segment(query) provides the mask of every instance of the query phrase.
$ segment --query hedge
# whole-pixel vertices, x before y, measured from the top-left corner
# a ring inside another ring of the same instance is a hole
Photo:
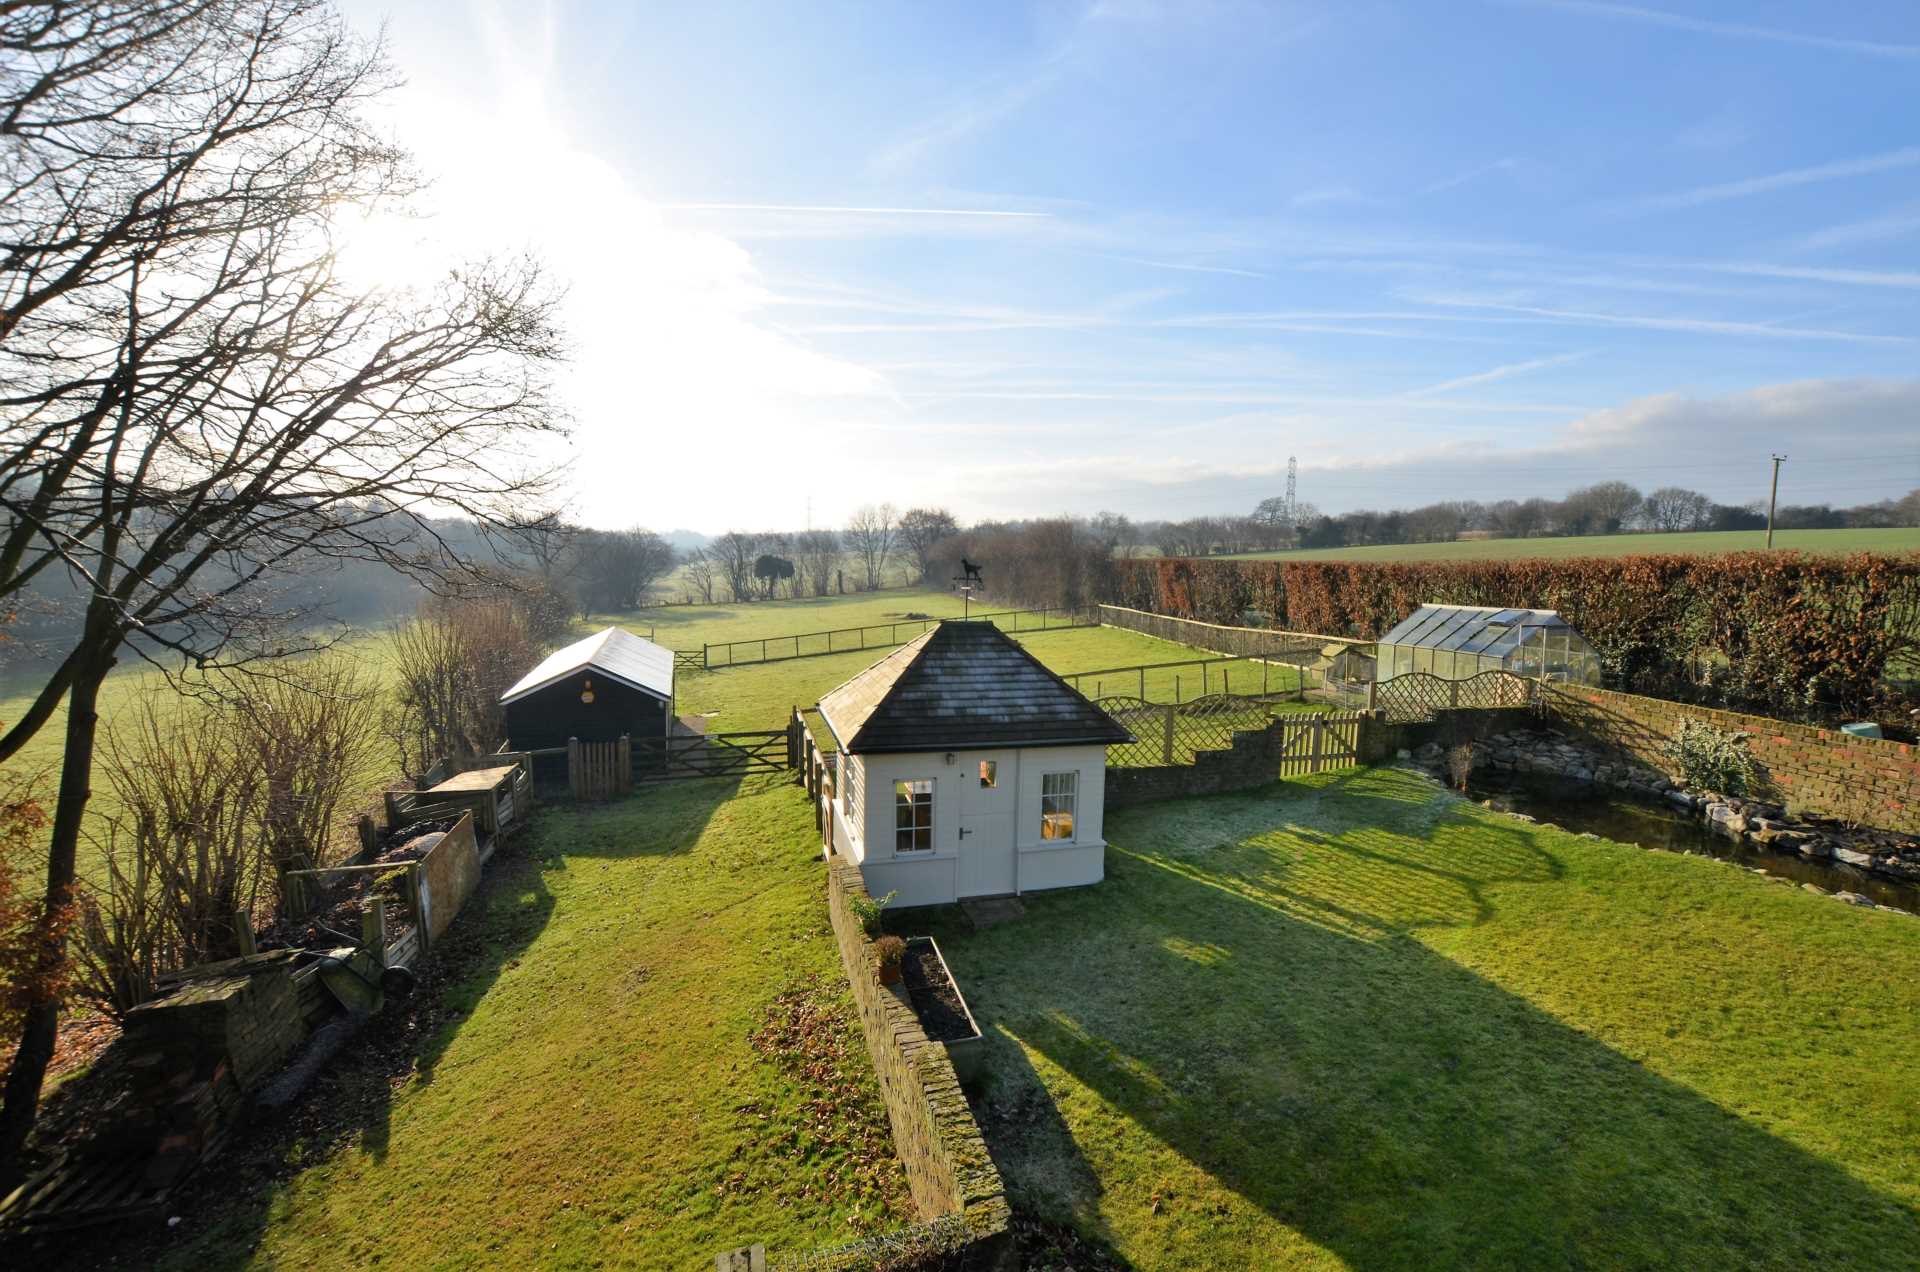
[[[1406,563],[1221,559],[1153,559],[1118,562],[1113,603],[1217,623],[1243,623],[1254,617],[1277,628],[1375,639],[1426,602],[1556,609],[1578,628],[1598,652],[1611,685],[1669,696],[1766,707],[1774,713],[1872,716],[1911,728],[1909,713],[1920,701],[1920,553],[1814,556],[1793,552],[1751,552],[1712,556],[1644,555],[1623,557]]]

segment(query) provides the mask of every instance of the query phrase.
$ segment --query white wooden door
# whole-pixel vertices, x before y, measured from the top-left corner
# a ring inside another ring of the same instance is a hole
[[[1015,814],[1018,787],[1017,752],[1011,751],[968,753],[965,767],[958,776],[959,794],[958,893],[960,897],[1008,895],[1016,891]]]

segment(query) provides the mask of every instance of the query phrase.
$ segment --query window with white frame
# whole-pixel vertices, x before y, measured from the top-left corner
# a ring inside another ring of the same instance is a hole
[[[896,815],[896,852],[904,853],[931,850],[933,846],[933,781],[929,779],[900,780],[894,783]]]
[[[845,817],[850,824],[857,826],[857,816],[859,773],[858,762],[852,755],[844,757],[841,769],[843,812]]]
[[[1071,840],[1074,836],[1078,771],[1043,774],[1041,790],[1041,839],[1046,840]]]

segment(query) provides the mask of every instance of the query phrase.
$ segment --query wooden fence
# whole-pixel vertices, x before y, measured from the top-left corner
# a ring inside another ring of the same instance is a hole
[[[1159,662],[1061,674],[1061,678],[1091,698],[1106,697],[1109,685],[1118,690],[1135,689],[1135,696],[1143,700],[1181,702],[1237,692],[1243,696],[1301,698],[1311,678],[1307,670],[1278,661],[1228,656]]]
[[[570,738],[567,744],[567,768],[570,793],[577,799],[602,800],[631,792],[633,777],[632,750],[630,738],[624,735],[613,742],[596,743]]]
[[[931,616],[888,623],[704,645],[700,653],[702,667],[708,670],[898,646],[920,635],[939,623],[957,616]],[[988,622],[1010,633],[1099,626],[1099,621],[1093,609],[1051,608],[974,613],[970,620]]]
[[[1318,660],[1329,645],[1353,646],[1373,643],[1345,637],[1262,628],[1221,625],[1105,604],[1097,607],[1099,623],[1210,651],[1245,658],[1257,658],[1303,666]]]

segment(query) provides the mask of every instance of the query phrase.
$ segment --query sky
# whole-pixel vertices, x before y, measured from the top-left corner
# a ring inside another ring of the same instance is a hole
[[[1140,519],[1240,512],[1283,489],[1289,456],[1299,461],[1299,498],[1327,511],[1560,493],[1599,480],[1692,487],[1734,504],[1766,496],[1771,454],[1784,453],[1781,502],[1854,504],[1899,496],[1920,482],[1920,6],[1687,0],[1340,0],[1334,3],[666,3],[343,0],[356,27],[383,34],[405,85],[382,104],[382,121],[434,180],[415,220],[366,226],[349,245],[349,265],[384,283],[462,255],[532,251],[562,287],[572,354],[557,384],[571,418],[571,512],[590,525],[719,530],[838,525],[861,503],[942,504],[966,520],[1116,509]]]

